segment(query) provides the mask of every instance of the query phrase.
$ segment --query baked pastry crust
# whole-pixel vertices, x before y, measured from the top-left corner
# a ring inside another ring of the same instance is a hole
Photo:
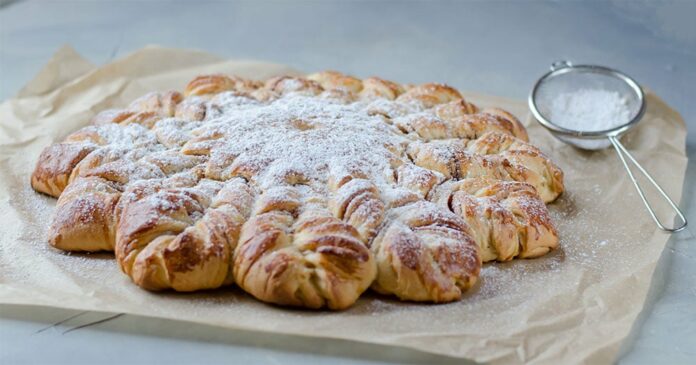
[[[537,148],[529,144],[525,127],[511,114],[498,108],[477,108],[454,89],[443,84],[403,85],[373,77],[362,80],[330,70],[303,77],[281,76],[262,82],[221,75],[199,76],[189,83],[183,92],[148,93],[122,110],[108,110],[95,115],[91,124],[42,151],[30,181],[34,190],[59,198],[49,233],[49,243],[58,249],[76,251],[114,251],[120,268],[139,286],[151,290],[193,291],[235,284],[264,302],[302,307],[340,309],[348,307],[368,288],[411,301],[444,302],[456,300],[477,281],[482,261],[538,257],[558,246],[558,237],[545,205],[563,192],[563,172]]]

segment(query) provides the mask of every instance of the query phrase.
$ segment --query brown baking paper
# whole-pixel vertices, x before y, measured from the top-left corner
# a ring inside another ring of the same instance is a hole
[[[530,138],[565,170],[567,192],[550,207],[561,236],[561,248],[540,259],[484,265],[480,283],[459,302],[442,305],[404,303],[368,292],[351,309],[341,312],[291,310],[259,303],[236,287],[191,294],[146,292],[131,283],[119,270],[111,254],[70,254],[48,247],[45,233],[56,201],[36,193],[29,187],[29,176],[41,149],[87,123],[90,117],[101,109],[124,106],[133,98],[152,90],[182,89],[191,78],[202,73],[220,72],[261,79],[292,71],[288,67],[255,61],[225,61],[205,53],[149,47],[102,67],[94,67],[69,48],[61,49],[41,72],[16,97],[0,104],[0,302],[126,313],[203,323],[222,327],[344,339],[407,347],[434,353],[494,363],[605,363],[613,361],[622,342],[643,306],[655,266],[669,236],[657,231],[612,150],[589,153],[561,144],[538,125],[527,120]],[[687,160],[685,156],[686,127],[679,115],[652,93],[647,95],[647,113],[637,128],[624,138],[627,147],[659,181],[674,200],[679,201]],[[474,103],[504,107],[520,117],[528,116],[528,109],[522,101],[464,93]],[[668,207],[658,206],[661,216],[669,216]]]

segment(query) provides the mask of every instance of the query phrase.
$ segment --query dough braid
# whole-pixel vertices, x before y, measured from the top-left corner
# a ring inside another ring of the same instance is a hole
[[[454,89],[443,84],[402,85],[375,77],[360,79],[329,70],[304,77],[278,76],[262,82],[216,74],[199,76],[190,82],[181,93],[174,91],[148,93],[122,109],[107,110],[94,115],[90,124],[42,151],[30,180],[34,190],[59,198],[48,234],[51,245],[69,251],[114,251],[119,267],[139,286],[151,290],[195,291],[235,284],[264,302],[312,308],[349,308],[367,288],[411,301],[444,302],[458,300],[477,280],[482,261],[537,257],[558,246],[558,237],[543,203],[555,200],[563,191],[563,173],[540,150],[528,143],[526,128],[512,115],[498,108],[478,108]]]
[[[395,295],[403,300],[439,302],[447,302],[460,299],[462,293],[476,282],[481,264],[477,246],[466,224],[463,220],[447,210],[425,201],[418,201],[389,211],[383,227],[373,241],[371,248],[377,262],[378,274],[372,288],[381,293]]]
[[[189,291],[218,287],[232,282],[232,256],[237,243],[242,225],[248,217],[254,193],[243,179],[237,178],[224,183],[202,179],[192,187],[164,188],[165,184],[151,192],[152,187],[138,188],[126,192],[127,199],[123,204],[116,246],[116,256],[123,271],[132,277],[133,281],[142,287],[152,290],[172,288],[178,291]]]
[[[449,181],[435,188],[428,199],[450,210],[466,220],[481,250],[481,257],[484,262],[495,260],[500,261],[508,261],[514,258],[531,258],[543,255],[558,246],[558,236],[543,202],[532,185],[523,182],[493,180],[479,177],[457,181]]]
[[[500,180],[511,180],[529,183],[537,190],[545,202],[550,202],[556,199],[563,190],[562,171],[535,147],[523,141],[504,133],[492,132],[487,132],[477,139],[469,141],[458,139],[435,140],[428,142],[415,142],[410,145],[407,153],[413,162],[417,165],[443,174],[446,178],[459,179],[478,177],[488,177]]]
[[[235,278],[238,285],[260,300],[276,304],[317,308],[343,309],[353,304],[370,285],[376,274],[375,262],[372,255],[363,242],[358,231],[351,225],[332,216],[328,209],[322,207],[321,199],[302,199],[300,193],[288,186],[264,193],[256,203],[255,214],[244,226],[235,255]]]

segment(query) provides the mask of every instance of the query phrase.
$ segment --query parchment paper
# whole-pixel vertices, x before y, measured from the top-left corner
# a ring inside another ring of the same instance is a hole
[[[48,247],[45,235],[55,201],[31,191],[28,181],[37,157],[44,147],[87,123],[88,119],[101,109],[124,106],[134,98],[151,90],[182,89],[191,78],[202,73],[219,72],[261,79],[294,71],[284,66],[254,61],[227,61],[199,52],[149,47],[102,67],[94,67],[69,48],[61,49],[39,74],[16,97],[0,104],[0,302],[128,313],[260,331],[335,338],[408,347],[429,352],[493,363],[605,363],[613,361],[620,345],[643,306],[653,271],[669,236],[656,230],[612,150],[587,153],[562,144],[526,117],[531,139],[565,170],[567,192],[550,207],[561,236],[561,248],[543,258],[485,265],[479,285],[459,302],[443,305],[404,303],[368,292],[353,308],[342,312],[292,310],[258,303],[236,287],[194,294],[149,293],[130,283],[109,254],[67,254]],[[679,202],[687,159],[685,155],[686,126],[678,114],[649,92],[647,113],[638,127],[623,139],[628,147],[675,200]],[[529,114],[524,102],[465,92],[474,103],[504,107],[523,119]],[[657,207],[663,217],[669,216],[667,207]]]

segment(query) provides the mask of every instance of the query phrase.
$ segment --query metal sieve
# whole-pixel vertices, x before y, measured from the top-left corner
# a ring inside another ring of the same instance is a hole
[[[680,209],[669,197],[656,181],[638,162],[628,151],[619,140],[621,136],[632,128],[641,120],[646,108],[644,95],[643,91],[636,81],[621,72],[606,67],[591,65],[574,65],[567,61],[558,61],[551,64],[551,70],[540,78],[535,84],[529,96],[529,106],[533,115],[540,124],[547,129],[558,139],[566,143],[585,150],[596,150],[603,149],[613,146],[643,202],[655,223],[661,230],[669,232],[678,232],[686,227],[687,221]],[[567,129],[556,124],[550,119],[553,96],[583,89],[597,89],[618,92],[626,101],[626,105],[630,111],[631,117],[627,123],[616,126],[609,129],[596,131]],[[656,215],[628,163],[630,162],[635,166],[659,192],[672,208],[683,223],[677,227],[669,228],[662,224]]]

